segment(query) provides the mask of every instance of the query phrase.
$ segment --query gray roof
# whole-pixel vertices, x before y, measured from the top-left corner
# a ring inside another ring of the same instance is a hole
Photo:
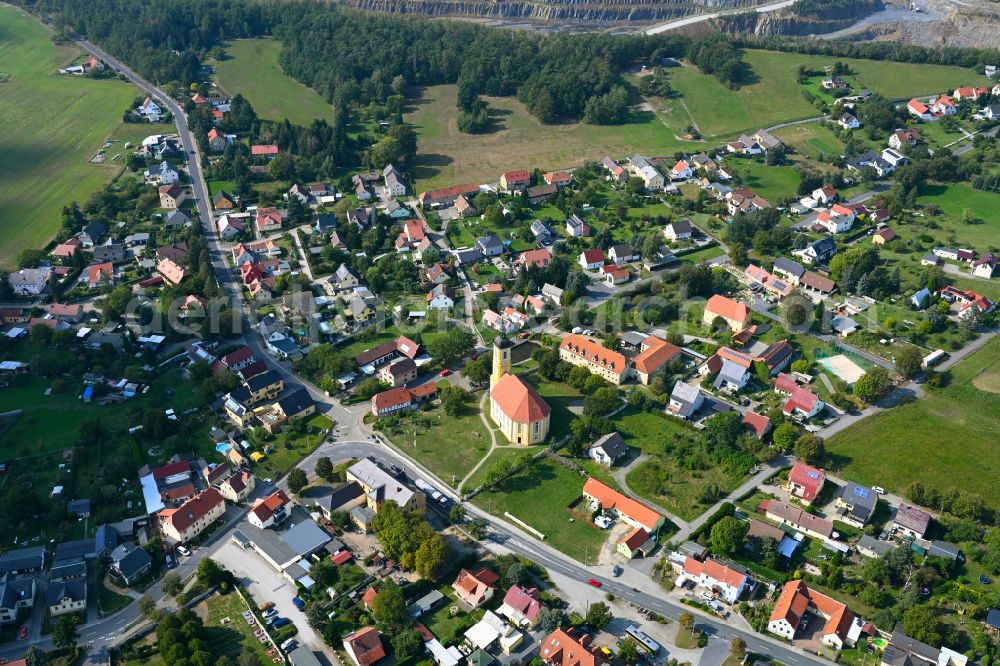
[[[477,240],[477,244],[484,252],[486,251],[503,248],[503,243],[499,237],[492,235],[482,237]]]
[[[281,539],[300,556],[307,557],[323,547],[331,538],[328,533],[319,526],[316,522],[309,518],[293,526],[281,535]]]
[[[87,572],[85,560],[81,557],[74,557],[65,559],[57,559],[52,565],[50,572],[50,579],[54,580],[62,578],[85,577]]]
[[[690,233],[692,232],[692,226],[689,220],[685,219],[678,220],[675,220],[666,226],[671,227],[675,234]]]
[[[799,263],[784,257],[778,257],[775,261],[773,266],[774,270],[781,270],[797,278],[801,277],[807,270]]]
[[[852,482],[848,482],[843,489],[841,496],[843,502],[854,507],[848,511],[854,517],[861,522],[866,522],[873,512],[876,505],[878,496],[871,488]]]
[[[699,559],[707,552],[707,548],[693,541],[686,541],[676,548],[676,552],[683,555]]]
[[[746,368],[727,359],[723,359],[723,363],[714,383],[715,388],[719,388],[725,383],[729,383],[739,385],[747,372]]]
[[[677,381],[674,386],[670,398],[672,402],[680,403],[681,407],[678,413],[682,416],[686,417],[691,415],[694,411],[698,402],[703,399],[700,391],[698,387],[681,381]]]
[[[5,551],[0,556],[0,574],[29,569],[40,569],[44,567],[45,559],[45,548],[42,546],[29,547]]]
[[[1000,609],[994,608],[990,608],[987,615],[986,620],[986,624],[991,627],[995,628],[1000,629]]]
[[[476,248],[472,248],[461,250],[454,250],[453,254],[460,265],[477,262],[483,259],[482,253],[477,246]]]
[[[308,392],[305,388],[301,388],[293,393],[276,401],[286,416],[292,417],[314,404],[312,399]]]
[[[71,514],[81,515],[90,513],[91,509],[91,503],[89,499],[74,499],[67,503],[67,512]]]
[[[810,243],[810,247],[815,251],[818,256],[822,256],[828,254],[832,256],[836,251],[836,243],[831,237],[825,237]]]
[[[883,654],[882,663],[896,666],[906,663],[909,656],[915,656],[936,665],[941,650],[905,635],[901,624],[897,624],[893,632],[889,644]]]
[[[76,557],[84,557],[95,554],[95,543],[94,539],[86,539],[60,543],[56,545],[55,552],[55,559],[59,560]]]
[[[615,460],[627,453],[628,448],[620,434],[617,432],[612,432],[595,441],[591,448],[596,449],[601,449],[607,457]]]
[[[63,598],[69,598],[74,601],[86,600],[86,579],[80,578],[75,578],[62,581],[50,582],[46,590],[46,605],[52,606],[60,603]]]
[[[152,557],[142,548],[140,548],[131,543],[127,543],[119,546],[113,551],[111,557],[115,566],[122,575],[126,578],[131,578],[148,565],[152,564]]]
[[[34,579],[30,577],[6,580],[5,578],[0,578],[0,608],[14,609],[17,602],[33,598],[34,588]]]
[[[954,561],[959,558],[960,549],[957,545],[935,539],[931,544],[930,548],[928,550],[928,555],[936,557],[943,557]]]
[[[886,541],[879,540],[869,535],[863,535],[857,543],[857,547],[874,552],[880,556],[885,554],[894,549],[893,543]]]
[[[313,652],[306,645],[299,645],[286,653],[289,661],[292,666],[321,666],[321,662],[317,658]]]
[[[648,335],[635,331],[627,331],[621,335],[622,341],[627,344],[633,346],[638,347],[641,343],[647,339]]]
[[[374,492],[380,495],[380,499],[395,501],[400,507],[405,506],[416,492],[392,476],[370,458],[365,457],[347,469],[347,473],[357,479],[366,486],[374,489]]]

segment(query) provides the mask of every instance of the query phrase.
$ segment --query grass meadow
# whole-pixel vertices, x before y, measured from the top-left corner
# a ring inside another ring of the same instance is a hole
[[[319,94],[284,73],[279,63],[280,41],[265,39],[245,39],[232,41],[226,48],[226,58],[213,63],[219,88],[231,95],[241,94],[248,100],[261,118],[279,121],[287,118],[294,124],[308,126],[315,119],[332,120],[332,109]]]
[[[45,26],[28,14],[7,6],[0,6],[0,71],[0,116],[3,120],[2,140],[3,148],[0,155],[0,268],[12,268],[19,250],[45,245],[59,229],[61,208],[75,200],[82,204],[91,194],[121,172],[121,161],[99,165],[88,163],[103,142],[122,127],[121,116],[137,92],[131,85],[117,80],[94,80],[58,74],[57,69],[70,63],[82,53],[75,47],[54,45]]]
[[[951,369],[951,382],[946,388],[927,391],[927,395],[919,400],[867,418],[827,440],[826,446],[835,466],[847,477],[862,483],[880,485],[894,492],[903,492],[913,480],[941,490],[956,487],[979,494],[994,508],[1000,507],[1000,490],[994,480],[1000,476],[1000,460],[995,447],[995,435],[1000,429],[1000,339],[995,339]],[[962,433],[961,438],[954,438],[953,433]]]

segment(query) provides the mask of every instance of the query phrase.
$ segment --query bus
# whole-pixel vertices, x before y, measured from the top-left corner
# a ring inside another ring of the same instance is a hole
[[[641,631],[634,625],[630,625],[626,630],[626,634],[636,642],[640,648],[644,650],[651,655],[655,655],[659,651],[660,647],[658,643]]]

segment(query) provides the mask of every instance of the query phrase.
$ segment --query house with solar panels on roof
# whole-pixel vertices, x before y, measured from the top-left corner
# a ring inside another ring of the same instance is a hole
[[[811,505],[820,493],[825,481],[825,474],[820,470],[799,461],[791,469],[786,489],[806,506]]]
[[[877,493],[872,489],[853,482],[848,482],[845,486],[836,500],[836,513],[839,520],[862,529],[874,513],[878,497]]]

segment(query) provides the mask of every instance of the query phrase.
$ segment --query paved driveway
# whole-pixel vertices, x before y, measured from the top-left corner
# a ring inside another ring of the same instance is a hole
[[[253,597],[254,602],[259,604],[269,600],[274,602],[280,616],[290,619],[298,629],[297,639],[300,645],[305,645],[315,651],[322,653],[324,641],[308,624],[305,614],[294,606],[292,599],[297,594],[295,586],[278,573],[255,552],[243,549],[228,539],[211,555],[215,560],[220,562],[234,573],[247,587]]]

